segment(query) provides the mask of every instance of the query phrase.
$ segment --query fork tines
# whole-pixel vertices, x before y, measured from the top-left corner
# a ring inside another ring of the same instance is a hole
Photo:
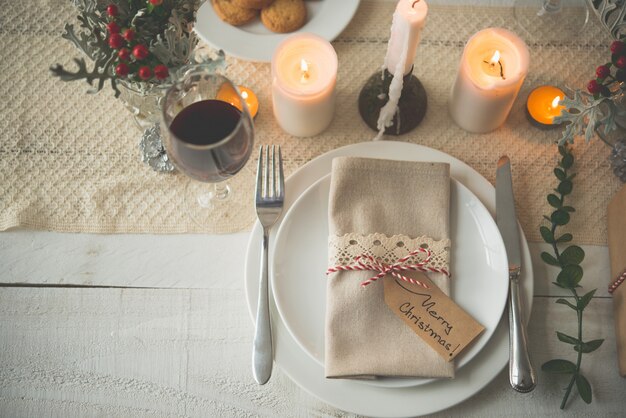
[[[257,202],[265,201],[282,200],[284,197],[284,177],[282,159],[282,155],[280,146],[272,145],[260,146],[257,174],[256,195]]]

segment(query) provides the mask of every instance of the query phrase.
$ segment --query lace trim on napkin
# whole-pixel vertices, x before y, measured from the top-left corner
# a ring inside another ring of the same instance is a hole
[[[425,266],[449,270],[450,247],[451,243],[450,239],[435,240],[427,236],[422,236],[415,238],[400,234],[389,237],[384,234],[378,233],[365,235],[350,233],[342,236],[329,236],[329,257],[328,261],[330,266],[347,265],[351,264],[357,256],[365,255],[373,257],[387,264],[391,264],[418,248],[428,249],[431,253],[431,259]]]

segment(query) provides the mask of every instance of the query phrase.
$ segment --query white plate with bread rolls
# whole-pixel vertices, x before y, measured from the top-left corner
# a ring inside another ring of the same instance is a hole
[[[228,55],[248,61],[269,62],[276,46],[285,38],[293,33],[302,32],[314,33],[330,41],[336,38],[350,22],[358,7],[360,0],[208,0],[198,9],[195,31],[202,40],[214,48],[221,49]]]

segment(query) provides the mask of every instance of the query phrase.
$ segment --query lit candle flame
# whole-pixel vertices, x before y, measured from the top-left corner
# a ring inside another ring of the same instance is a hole
[[[560,100],[561,102],[561,98],[560,96],[556,96],[553,100],[551,105],[553,109],[554,108],[557,108],[559,104]]]
[[[491,65],[494,65],[498,63],[500,59],[500,52],[497,50],[496,50],[491,59],[490,62]]]
[[[301,59],[301,65],[300,65],[302,73],[301,78],[301,82],[304,83],[309,79],[309,72],[308,74],[309,67],[307,62],[303,59]]]

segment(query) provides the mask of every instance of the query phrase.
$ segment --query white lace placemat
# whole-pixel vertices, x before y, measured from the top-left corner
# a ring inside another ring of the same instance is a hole
[[[253,191],[256,154],[231,184],[236,192],[229,209],[216,215],[212,225],[202,229],[187,218],[181,196],[186,179],[181,175],[156,174],[140,161],[138,143],[140,134],[129,114],[108,90],[95,95],[86,94],[86,83],[64,83],[49,76],[48,67],[57,62],[68,65],[78,52],[60,36],[66,21],[74,21],[76,12],[66,1],[30,1],[4,3],[0,10],[0,42],[3,47],[0,68],[0,231],[17,226],[58,231],[111,233],[175,233],[192,232],[225,233],[249,228],[254,220]],[[555,184],[552,172],[558,156],[554,143],[560,131],[539,131],[526,120],[523,101],[533,86],[544,84],[578,87],[593,75],[595,67],[607,59],[609,38],[594,19],[580,36],[565,43],[531,42],[531,70],[506,125],[487,135],[469,134],[455,126],[448,114],[446,103],[465,41],[476,31],[489,26],[506,27],[522,35],[509,8],[431,6],[415,64],[415,72],[428,91],[428,112],[417,130],[396,139],[428,146],[462,159],[493,183],[497,158],[506,152],[512,159],[519,217],[529,240],[540,241],[538,230],[543,215],[551,210],[544,198]],[[340,146],[369,140],[375,135],[358,116],[357,96],[365,81],[383,62],[395,2],[362,2],[352,23],[333,43],[339,57],[337,112],[329,129],[315,138],[293,138],[281,131],[271,114],[270,65],[229,59],[228,74],[234,81],[252,88],[259,95],[261,110],[255,121],[258,144],[281,144],[288,174],[314,157]],[[570,225],[579,243],[606,244],[605,208],[620,184],[611,172],[607,157],[610,150],[597,140],[589,144],[577,143],[575,147],[577,177],[570,203],[577,208]]]

